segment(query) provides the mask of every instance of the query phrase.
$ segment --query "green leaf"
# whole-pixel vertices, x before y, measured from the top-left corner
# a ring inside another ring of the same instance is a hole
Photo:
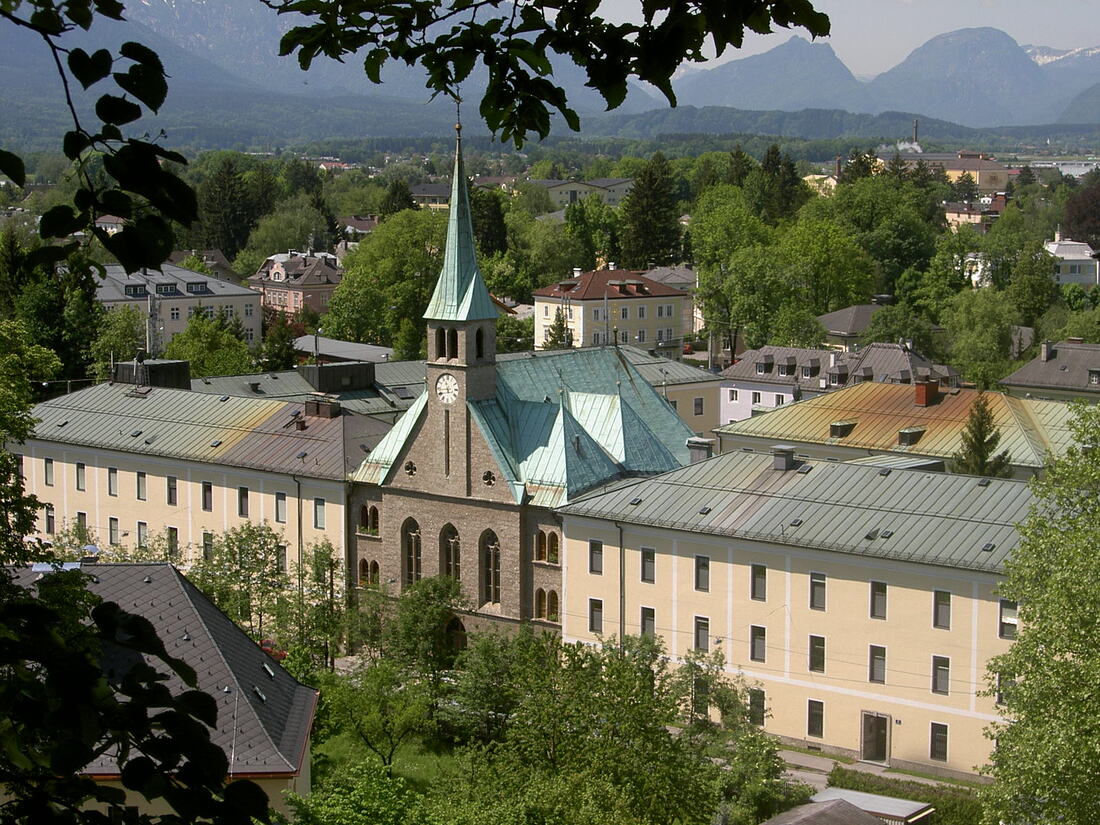
[[[192,716],[212,727],[217,724],[217,702],[208,694],[198,690],[186,692],[178,697],[178,705]]]
[[[124,73],[115,73],[114,79],[122,89],[132,94],[154,111],[158,110],[165,100],[167,93],[167,86],[164,69],[159,56],[149,48],[137,42],[126,42],[120,48],[120,54],[137,62]]]
[[[63,139],[63,151],[66,157],[72,160],[76,159],[80,156],[81,152],[89,146],[91,142],[86,133],[75,131],[66,132]]]
[[[381,69],[389,56],[385,49],[377,48],[369,52],[364,62],[364,70],[371,82],[377,84],[381,83],[380,73]]]
[[[22,188],[25,184],[25,168],[22,159],[18,156],[10,152],[4,150],[0,150],[0,172],[7,176],[13,183]]]
[[[60,238],[67,237],[82,227],[72,207],[67,205],[58,205],[48,210],[41,218],[39,224],[39,233],[41,238]]]
[[[138,105],[124,98],[112,95],[103,95],[98,100],[95,107],[96,115],[103,121],[108,124],[122,125],[134,121],[141,117],[142,111]]]
[[[100,49],[89,56],[83,49],[75,48],[69,52],[68,65],[74,76],[81,84],[85,90],[109,74],[113,61],[110,53],[105,49]]]
[[[255,783],[248,780],[239,780],[226,785],[224,792],[224,799],[233,807],[253,818],[261,820],[265,822],[269,821],[269,800],[266,793]]]

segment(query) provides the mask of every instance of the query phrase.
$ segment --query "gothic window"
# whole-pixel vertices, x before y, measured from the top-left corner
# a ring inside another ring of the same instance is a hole
[[[535,560],[544,561],[547,559],[547,535],[545,531],[540,530],[537,535],[535,553]]]
[[[365,586],[369,583],[369,562],[365,559],[361,559],[359,562],[359,573],[358,582],[360,587]]]
[[[481,602],[500,603],[500,546],[496,534],[490,530],[486,530],[482,535],[479,543],[481,570]]]
[[[435,334],[435,351],[434,356],[436,360],[442,359],[446,357],[446,331],[441,327],[436,329]]]
[[[403,586],[408,586],[420,580],[421,576],[421,535],[418,523],[414,519],[410,518],[403,523],[401,535]]]
[[[556,622],[560,622],[559,609],[559,603],[558,594],[553,589],[547,592],[547,608],[546,617],[548,621]]]
[[[369,530],[369,507],[366,505],[362,505],[360,509],[360,513],[359,526],[365,530]]]
[[[447,359],[459,358],[458,349],[458,334],[457,330],[452,328],[447,330]]]
[[[536,590],[535,597],[535,618],[542,619],[546,618],[547,601],[546,592],[540,588]]]
[[[377,561],[373,561],[370,563],[369,574],[369,584],[376,587],[379,583],[380,577],[380,569]]]
[[[450,577],[456,580],[460,580],[460,539],[457,531],[451,524],[447,524],[441,531],[439,541],[439,551],[440,555],[439,566],[441,575]]]
[[[370,506],[368,512],[368,517],[367,526],[369,531],[373,534],[378,534],[379,530],[379,511],[377,506]]]
[[[554,564],[559,564],[559,536],[554,532],[550,532],[548,536],[547,561]]]
[[[475,339],[475,347],[476,359],[480,360],[484,358],[484,331],[480,328],[476,330]]]

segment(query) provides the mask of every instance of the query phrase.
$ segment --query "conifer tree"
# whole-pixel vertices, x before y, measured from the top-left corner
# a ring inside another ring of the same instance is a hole
[[[671,167],[662,153],[656,152],[634,180],[633,188],[621,206],[622,225],[621,232],[621,249],[624,265],[631,268],[646,268],[650,266],[674,263],[681,250],[678,202]]]
[[[995,455],[994,452],[1000,440],[1000,430],[995,426],[988,400],[983,392],[979,392],[971,407],[966,427],[962,436],[962,448],[952,456],[952,472],[991,477],[1007,478],[1011,475],[1010,457],[1007,450]]]
[[[965,172],[953,183],[953,193],[957,200],[961,202],[971,202],[977,199],[979,194],[978,188],[974,178],[969,172]]]
[[[248,195],[239,167],[232,157],[227,155],[220,162],[212,175],[198,187],[198,197],[201,234],[199,246],[210,249],[220,249],[229,259],[233,259],[246,244],[253,222]]]
[[[416,205],[412,198],[407,182],[401,179],[395,178],[390,184],[388,189],[379,205],[379,215],[382,220],[398,212],[408,209],[417,209]]]
[[[746,153],[743,150],[739,143],[734,148],[731,153],[729,176],[729,183],[738,186],[743,186],[746,179],[755,166],[753,159]]]
[[[571,347],[570,334],[566,322],[565,316],[560,306],[556,311],[553,323],[548,329],[546,335],[542,348],[545,350],[554,350],[567,349]]]

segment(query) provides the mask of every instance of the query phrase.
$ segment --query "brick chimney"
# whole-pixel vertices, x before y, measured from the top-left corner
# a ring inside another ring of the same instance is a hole
[[[926,407],[936,404],[939,394],[939,383],[937,379],[931,379],[924,380],[920,380],[915,383],[915,406]]]

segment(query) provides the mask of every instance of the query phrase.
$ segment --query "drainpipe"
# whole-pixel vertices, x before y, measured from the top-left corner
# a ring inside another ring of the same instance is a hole
[[[614,522],[618,530],[619,542],[619,611],[620,615],[619,624],[619,651],[621,656],[624,651],[625,625],[625,604],[626,600],[625,591],[625,553],[623,533],[623,526],[618,522]]]
[[[303,559],[304,552],[303,541],[303,524],[302,519],[303,513],[301,491],[301,482],[296,475],[291,476],[296,485],[297,517],[297,572],[299,641],[304,645],[304,628],[303,624],[304,612]]]

